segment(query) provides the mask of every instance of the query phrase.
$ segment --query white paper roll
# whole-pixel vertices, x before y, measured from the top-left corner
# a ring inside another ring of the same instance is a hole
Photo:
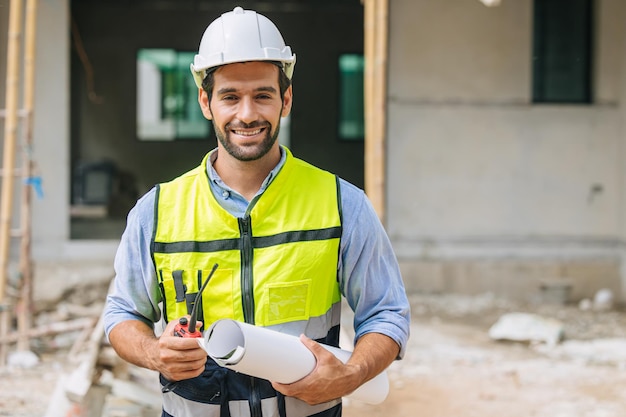
[[[315,368],[316,362],[315,357],[309,349],[296,337],[265,328],[259,327],[229,319],[223,319],[215,322],[205,333],[204,337],[198,339],[199,344],[216,363],[229,369],[256,377],[287,384],[300,380],[311,372]],[[364,384],[347,397],[371,404],[381,403],[387,396],[389,391],[389,387],[386,371],[383,372]],[[330,346],[321,344],[345,364],[350,357],[351,352]]]

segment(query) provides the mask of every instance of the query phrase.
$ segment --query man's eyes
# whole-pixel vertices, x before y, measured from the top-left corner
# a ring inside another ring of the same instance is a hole
[[[260,94],[256,96],[255,97],[256,100],[268,100],[273,99],[273,96],[269,94]],[[222,100],[227,101],[234,101],[239,100],[239,97],[235,95],[227,95],[222,97]]]

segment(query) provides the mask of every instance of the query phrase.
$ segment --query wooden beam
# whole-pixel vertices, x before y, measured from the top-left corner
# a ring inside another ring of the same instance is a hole
[[[11,236],[11,222],[13,203],[13,198],[15,178],[11,174],[15,168],[15,154],[17,129],[19,86],[19,73],[20,40],[22,28],[22,0],[11,0],[10,6],[8,34],[5,102],[6,110],[4,132],[3,162],[2,169],[10,175],[2,175],[2,188],[0,196],[0,339],[4,338],[9,332],[12,313],[6,295]],[[0,366],[5,366],[8,353],[7,344],[0,344]]]
[[[87,343],[85,354],[80,363],[70,375],[67,381],[65,388],[66,395],[74,402],[82,404],[94,381],[97,371],[97,361],[104,336],[104,331],[103,316],[101,316],[93,330]]]
[[[363,0],[365,20],[364,24],[365,52],[365,79],[364,83],[365,99],[365,190],[373,206],[382,222],[385,223],[386,167],[386,127],[387,59],[388,49],[387,45],[388,33],[388,0]]]
[[[23,6],[21,0],[11,0],[10,5],[7,53],[6,97],[5,102],[6,110],[4,132],[3,163],[2,168],[4,172],[12,173],[15,168],[18,100],[19,94],[19,63],[22,29],[22,12]],[[0,198],[0,303],[4,303],[7,281],[10,241],[11,220],[14,197],[14,188],[15,178],[11,175],[3,175],[2,180],[2,188]]]
[[[373,186],[372,179],[374,177],[371,151],[372,153],[372,143],[374,139],[375,125],[374,121],[375,115],[373,109],[374,64],[375,28],[375,0],[363,0],[364,10],[364,50],[365,62],[364,87],[365,136],[364,153],[365,163],[365,175],[364,179],[365,187],[365,191],[380,217],[379,208],[375,202],[377,199],[375,193],[377,189]]]
[[[31,185],[25,182],[23,185],[20,218],[21,225],[20,256],[20,270],[21,280],[20,297],[17,307],[17,319],[20,338],[17,345],[17,350],[29,350],[28,330],[32,327],[33,301],[31,241],[31,208],[32,192]],[[36,34],[37,10],[38,0],[27,0],[26,7],[24,62],[24,109],[27,115],[24,121],[23,137],[22,166],[22,179],[30,179],[33,174],[33,158],[32,154],[35,70]]]
[[[91,335],[93,328],[97,323],[97,319],[90,317],[84,317],[66,321],[54,322],[29,329],[27,336],[30,338],[34,338],[68,332],[81,330],[85,329],[89,329]],[[4,339],[0,340],[0,344],[10,344],[18,341],[20,336],[18,333],[10,333],[4,337]]]

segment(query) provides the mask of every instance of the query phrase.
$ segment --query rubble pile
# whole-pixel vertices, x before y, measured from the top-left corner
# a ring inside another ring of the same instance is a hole
[[[155,416],[160,414],[160,393],[157,375],[150,371],[131,366],[119,358],[104,337],[101,315],[109,285],[90,284],[73,288],[61,296],[57,303],[47,303],[43,310],[35,311],[33,319],[34,327],[30,333],[30,351],[17,351],[13,345],[9,354],[6,369],[0,371],[2,377],[21,379],[32,377],[38,374],[42,378],[32,389],[40,394],[47,392],[45,403],[29,401],[25,395],[22,401],[9,394],[5,400],[0,394],[0,415],[31,417],[64,417],[68,416],[89,417]]]

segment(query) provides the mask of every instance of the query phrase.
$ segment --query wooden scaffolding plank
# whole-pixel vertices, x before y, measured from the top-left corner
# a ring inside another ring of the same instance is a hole
[[[21,230],[20,253],[20,271],[21,279],[20,298],[17,305],[17,317],[19,338],[17,346],[17,350],[29,350],[29,342],[28,331],[32,327],[33,301],[32,266],[31,251],[31,233],[32,189],[30,181],[25,181],[23,185],[20,218]],[[22,179],[31,179],[34,167],[32,154],[34,99],[36,36],[37,12],[38,0],[27,0],[26,5],[24,63],[24,104],[23,108],[26,114],[23,122]]]
[[[382,222],[385,223],[386,163],[386,100],[388,17],[388,0],[363,0],[364,5],[365,71],[365,122],[366,126],[365,145],[365,190]]]
[[[10,0],[7,55],[6,98],[5,102],[6,110],[4,132],[3,162],[2,167],[5,173],[12,173],[15,167],[19,85],[20,76],[19,63],[23,17],[23,5],[21,0]],[[0,339],[4,339],[9,331],[11,310],[6,296],[6,292],[11,236],[11,224],[14,188],[15,179],[13,175],[2,175],[2,188],[0,196],[0,331]],[[4,365],[6,361],[8,348],[7,344],[0,344],[0,365]]]
[[[15,168],[16,146],[17,129],[17,118],[20,74],[19,70],[20,42],[22,34],[23,6],[21,0],[11,0],[10,5],[8,46],[7,47],[7,66],[5,112],[6,110],[4,133],[3,161],[2,168],[4,172],[11,173]],[[2,188],[0,196],[0,303],[5,302],[9,255],[11,222],[14,197],[14,186],[15,178],[11,175],[3,175],[2,180]]]

